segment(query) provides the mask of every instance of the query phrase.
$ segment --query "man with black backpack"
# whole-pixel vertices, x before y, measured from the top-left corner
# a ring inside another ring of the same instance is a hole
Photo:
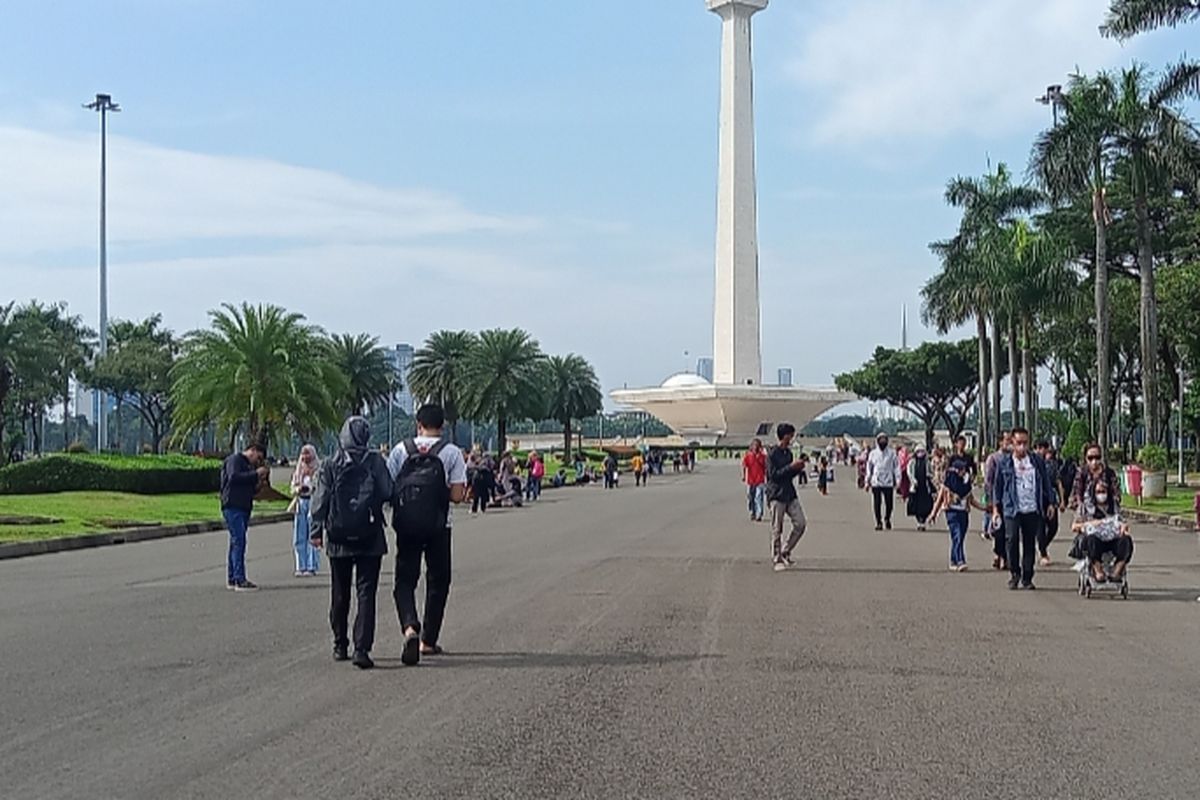
[[[354,626],[354,666],[368,670],[375,665],[370,657],[375,635],[377,591],[382,558],[387,552],[383,506],[392,499],[394,489],[391,475],[381,454],[369,447],[370,425],[363,417],[353,416],[346,420],[340,433],[338,452],[322,463],[315,495],[311,507],[312,527],[311,542],[318,547],[324,544],[330,567],[332,588],[330,620],[334,638],[334,661],[349,660],[347,629],[352,578],[356,589],[358,606]]]
[[[466,496],[466,465],[462,452],[452,443],[443,439],[444,411],[439,405],[425,404],[416,413],[417,436],[396,446],[388,460],[388,470],[396,482],[393,503],[393,525],[397,539],[396,581],[394,598],[405,640],[401,660],[406,665],[416,665],[422,656],[442,653],[438,643],[451,581],[451,503],[462,503]],[[414,591],[419,580],[422,557],[426,565],[426,596],[424,620],[419,619]]]

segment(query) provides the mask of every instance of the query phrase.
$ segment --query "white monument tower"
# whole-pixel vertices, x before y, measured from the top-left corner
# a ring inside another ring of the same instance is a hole
[[[707,0],[708,9],[722,17],[721,99],[720,104],[718,206],[717,220],[713,383],[729,385],[756,385],[761,383],[761,364],[758,271],[757,213],[751,16],[767,7],[769,0]]]
[[[687,442],[744,446],[754,437],[768,437],[778,422],[789,421],[799,428],[829,408],[858,398],[835,389],[762,385],[758,272],[757,211],[751,29],[751,16],[767,7],[769,0],[706,0],[707,8],[722,17],[722,39],[718,203],[716,249],[713,369],[712,381],[691,372],[671,376],[661,386],[613,391],[611,395],[618,404],[641,409],[656,416]]]

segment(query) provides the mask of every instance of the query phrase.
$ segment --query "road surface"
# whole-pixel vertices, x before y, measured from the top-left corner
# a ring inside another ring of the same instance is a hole
[[[374,673],[331,662],[325,579],[293,579],[287,526],[251,529],[248,571],[264,590],[240,595],[225,591],[223,533],[0,562],[0,742],[0,795],[9,800],[32,798],[394,798],[422,791],[441,798],[1085,798],[1195,798],[1200,790],[1200,559],[1194,535],[1139,526],[1130,600],[1080,599],[1065,565],[1039,574],[1037,592],[1010,592],[989,566],[989,546],[973,534],[967,548],[973,572],[949,574],[945,531],[916,532],[909,520],[890,533],[873,532],[867,499],[842,478],[826,499],[803,490],[811,525],[794,572],[771,572],[766,527],[748,522],[735,464],[705,461],[695,475],[663,476],[644,489],[551,491],[536,507],[457,519],[454,582],[443,643],[450,654],[403,669],[386,562]],[[1053,551],[1064,562],[1067,542]]]

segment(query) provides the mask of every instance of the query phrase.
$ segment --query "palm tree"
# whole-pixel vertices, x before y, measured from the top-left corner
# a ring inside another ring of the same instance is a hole
[[[950,274],[943,284],[926,287],[935,299],[930,318],[940,323],[961,324],[969,317],[959,312],[967,309],[976,320],[981,349],[986,337],[989,316],[992,325],[990,370],[984,366],[985,359],[980,358],[981,397],[986,395],[989,372],[992,386],[990,409],[994,415],[994,433],[1001,428],[1000,396],[1001,364],[999,341],[1002,321],[994,297],[995,281],[1003,266],[995,260],[999,250],[985,244],[990,238],[998,235],[1003,227],[1038,207],[1043,202],[1040,193],[1029,187],[1013,185],[1007,166],[1002,163],[981,178],[956,177],[948,183],[944,197],[949,205],[963,210],[958,234],[950,242],[933,244],[933,250],[943,258],[945,272]],[[988,404],[985,396],[980,406],[986,409]],[[927,307],[932,296],[926,293]]]
[[[1153,246],[1149,204],[1150,192],[1168,194],[1176,181],[1200,185],[1200,134],[1178,106],[1187,98],[1200,96],[1200,63],[1185,61],[1167,69],[1152,87],[1149,73],[1139,64],[1123,71],[1118,82],[1112,129],[1106,145],[1110,151],[1128,163],[1138,242],[1138,266],[1141,284],[1140,304],[1142,376],[1147,436],[1150,441],[1158,442],[1164,433],[1159,404],[1158,335]]]
[[[507,429],[509,421],[537,414],[537,410],[545,404],[540,395],[544,388],[542,367],[545,359],[537,343],[527,332],[517,329],[493,329],[480,332],[477,343],[469,352],[462,386],[464,407],[473,419],[496,421],[497,428],[498,450],[503,453],[507,444]]]
[[[1173,27],[1185,22],[1200,19],[1200,0],[1113,0],[1105,21],[1100,30],[1104,36],[1122,39],[1127,39],[1138,33],[1145,32],[1164,26]]]
[[[1084,194],[1090,194],[1095,235],[1093,270],[1095,317],[1095,362],[1100,390],[1099,425],[1094,433],[1104,452],[1108,449],[1107,422],[1110,416],[1108,387],[1111,381],[1108,247],[1107,238],[1111,217],[1106,201],[1112,154],[1108,145],[1113,127],[1117,90],[1110,75],[1103,73],[1094,78],[1073,74],[1063,100],[1064,118],[1061,124],[1041,134],[1035,142],[1029,172],[1054,201]]]
[[[328,342],[328,356],[345,378],[346,394],[338,400],[345,412],[350,415],[362,414],[387,401],[394,393],[394,374],[386,352],[379,344],[378,338],[364,333],[359,335],[344,334],[331,336]]]
[[[239,307],[224,303],[221,309],[210,311],[211,329],[192,332],[185,338],[184,353],[171,372],[177,438],[182,438],[213,421],[231,431],[231,439],[243,426],[251,440],[268,443],[274,429],[288,428],[302,436],[334,429],[341,420],[336,399],[347,395],[346,379],[327,357],[327,346],[320,329],[305,323],[303,316],[272,305],[252,305],[244,303]]]
[[[563,425],[564,447],[563,463],[570,463],[572,448],[572,420],[589,417],[599,412],[604,405],[598,381],[593,368],[584,358],[575,354],[564,356],[550,356],[547,366],[548,415]]]
[[[6,463],[8,451],[5,437],[6,401],[15,381],[13,351],[17,333],[12,322],[13,301],[5,305],[0,305],[0,467]]]
[[[77,373],[85,368],[92,357],[95,332],[83,324],[82,317],[78,315],[69,315],[65,304],[52,306],[49,321],[58,360],[58,384],[61,388],[61,395],[63,411],[63,421],[64,451],[71,444],[69,403],[71,394],[70,383]]]
[[[446,421],[454,438],[462,406],[464,378],[468,356],[478,343],[477,337],[471,332],[442,330],[431,334],[422,347],[415,352],[408,376],[409,388],[414,397],[423,401],[436,402],[443,407]]]

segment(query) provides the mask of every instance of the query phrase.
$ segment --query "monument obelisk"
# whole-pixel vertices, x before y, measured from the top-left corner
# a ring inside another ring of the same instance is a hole
[[[713,383],[719,385],[759,385],[761,381],[760,316],[758,275],[757,210],[751,16],[767,7],[769,0],[707,0],[708,9],[722,17],[721,97],[720,104],[718,198],[714,318]]]

